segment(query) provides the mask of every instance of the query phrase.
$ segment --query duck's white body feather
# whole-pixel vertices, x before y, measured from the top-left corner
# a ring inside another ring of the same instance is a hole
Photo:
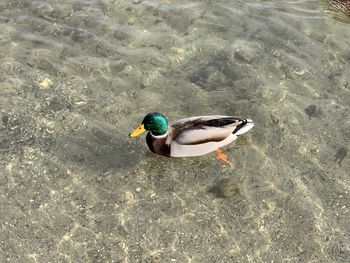
[[[170,157],[181,157],[198,156],[206,154],[231,143],[240,135],[251,129],[254,125],[252,120],[239,117],[219,115],[215,115],[211,116],[200,116],[181,119],[173,123],[169,128],[169,135],[166,142],[170,145]],[[225,122],[229,123],[226,126]]]

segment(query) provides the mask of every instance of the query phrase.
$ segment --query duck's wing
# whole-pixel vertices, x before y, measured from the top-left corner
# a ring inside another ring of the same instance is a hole
[[[172,134],[172,139],[178,143],[185,145],[192,145],[210,142],[217,142],[221,141],[225,139],[232,134],[238,135],[244,133],[254,126],[252,120],[240,117],[232,116],[215,115],[213,116],[200,116],[182,119],[175,122],[171,125],[173,136]]]
[[[196,156],[206,154],[232,142],[238,137],[236,136],[244,133],[254,126],[252,120],[234,116],[228,116],[217,115],[213,116],[201,116],[182,119],[175,122],[171,125],[172,140],[171,145],[171,155],[179,157],[192,156]]]

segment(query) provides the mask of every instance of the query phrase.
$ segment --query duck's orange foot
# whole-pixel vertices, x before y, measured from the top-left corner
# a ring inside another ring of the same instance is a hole
[[[232,164],[228,159],[227,155],[224,153],[219,149],[217,149],[215,153],[217,158],[223,161],[227,164],[230,165]]]

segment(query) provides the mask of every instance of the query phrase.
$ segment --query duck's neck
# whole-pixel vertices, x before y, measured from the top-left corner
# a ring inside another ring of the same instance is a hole
[[[146,139],[147,143],[148,146],[151,151],[157,154],[165,156],[170,156],[171,151],[170,150],[170,144],[168,143],[167,142],[169,138],[168,137],[168,131],[166,134],[160,135],[153,135],[150,131],[147,135]]]
[[[153,136],[151,137],[158,138],[164,138],[168,136],[168,131],[167,131],[163,134],[159,134],[151,132],[149,133]]]

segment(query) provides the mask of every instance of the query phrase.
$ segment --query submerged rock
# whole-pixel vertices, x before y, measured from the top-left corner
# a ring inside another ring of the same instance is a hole
[[[209,191],[216,195],[217,197],[226,198],[231,197],[237,194],[238,192],[237,184],[236,183],[233,179],[229,178],[224,178],[211,188]]]
[[[311,118],[314,117],[318,117],[320,116],[322,112],[321,109],[319,109],[316,105],[312,104],[310,105],[304,109],[305,113]]]
[[[54,7],[48,4],[37,3],[33,5],[33,9],[34,14],[35,14],[42,18],[49,18],[53,17],[54,11]]]
[[[10,118],[6,115],[3,115],[1,119],[2,119],[3,126],[7,126],[9,119]]]
[[[229,59],[229,55],[223,52],[216,55],[212,57],[206,64],[201,66],[189,76],[189,80],[193,83],[199,86],[203,89],[209,91],[215,90],[227,86],[232,86],[232,82],[239,78],[238,73],[236,73],[237,68],[237,64],[232,63]]]
[[[236,40],[232,45],[232,48],[234,61],[237,61],[241,63],[251,63],[255,58],[259,57],[259,52],[261,49],[260,45],[257,44],[257,43],[240,40]]]
[[[347,148],[345,147],[340,147],[335,155],[335,159],[334,161],[338,163],[340,166],[341,164],[346,156],[347,156]]]
[[[220,193],[222,197],[230,197],[235,195],[238,191],[236,184],[233,179],[229,178],[224,178],[220,183],[219,185]]]

